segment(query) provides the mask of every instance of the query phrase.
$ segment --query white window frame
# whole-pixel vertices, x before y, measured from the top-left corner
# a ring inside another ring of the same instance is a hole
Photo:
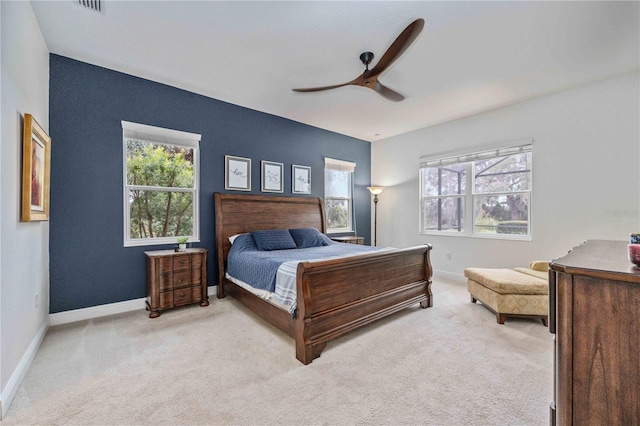
[[[172,192],[191,192],[193,197],[193,223],[192,234],[187,236],[189,242],[200,242],[200,236],[199,218],[200,168],[199,143],[200,145],[201,135],[192,133],[124,121],[122,121],[123,135],[123,180],[124,242],[124,247],[141,246],[175,244],[178,237],[131,238],[130,231],[129,191],[137,189]],[[183,147],[193,149],[194,184],[193,188],[174,188],[131,185],[127,184],[127,141],[132,139],[150,143]]]
[[[507,194],[507,192],[489,193],[475,193],[475,172],[474,161],[516,154],[517,153],[530,152],[532,156],[532,164],[531,177],[533,181],[533,140],[526,140],[511,144],[485,148],[480,151],[471,153],[467,152],[455,154],[445,154],[421,158],[419,176],[420,193],[419,208],[419,233],[425,235],[432,235],[481,238],[532,241],[532,204],[533,182],[528,190],[523,191],[509,192],[508,194],[516,194],[525,193],[529,195],[528,204],[528,234],[491,234],[475,232],[476,220],[474,209],[476,198]],[[463,198],[464,202],[463,221],[463,231],[450,230],[424,230],[424,203],[425,199],[454,198]],[[427,167],[434,167],[464,163],[466,168],[466,190],[464,195],[451,194],[440,196],[430,196],[424,194],[424,172]]]
[[[353,218],[354,214],[353,207],[353,201],[354,189],[353,176],[355,169],[357,163],[325,157],[324,159],[325,163],[325,206],[328,204],[326,200],[346,200],[348,203],[348,222],[347,227],[339,228],[329,228],[327,222],[327,234],[332,234],[350,232],[354,232]],[[329,169],[336,170],[349,173],[349,185],[350,197],[330,197],[326,195],[326,170]]]

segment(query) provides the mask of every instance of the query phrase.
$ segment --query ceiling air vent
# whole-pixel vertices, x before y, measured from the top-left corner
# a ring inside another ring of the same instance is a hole
[[[80,5],[84,7],[98,12],[102,12],[102,0],[77,0]]]

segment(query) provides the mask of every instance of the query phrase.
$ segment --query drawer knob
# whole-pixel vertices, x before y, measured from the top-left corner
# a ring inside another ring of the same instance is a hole
[[[179,300],[180,298],[181,300],[185,298],[186,296],[186,294],[185,293],[181,293],[179,296]]]

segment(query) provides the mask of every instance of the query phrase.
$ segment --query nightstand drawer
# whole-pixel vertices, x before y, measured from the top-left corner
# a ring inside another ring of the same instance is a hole
[[[173,275],[173,286],[174,290],[176,288],[188,286],[192,284],[190,275],[191,275],[189,271],[184,271],[186,272],[175,272]]]
[[[344,243],[355,244],[364,245],[364,237],[352,236],[341,236],[339,237],[331,237],[331,240],[338,242]]]
[[[182,255],[177,255],[173,257],[173,271],[188,269],[190,268],[190,256],[186,254]]]
[[[192,287],[186,287],[186,288],[175,290],[173,292],[173,298],[174,306],[178,306],[192,303]]]
[[[191,280],[190,271],[179,272],[166,274],[161,275],[159,279],[159,291],[165,291],[172,290],[176,288],[188,286],[192,284]],[[197,282],[201,281],[199,276]]]
[[[201,297],[201,291],[199,288],[189,287],[183,288],[172,291],[168,291],[160,293],[159,309],[168,309],[173,307],[178,306],[189,304]],[[196,293],[193,289],[197,289]]]

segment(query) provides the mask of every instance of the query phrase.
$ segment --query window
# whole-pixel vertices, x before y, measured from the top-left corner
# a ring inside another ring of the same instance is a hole
[[[530,239],[531,231],[530,205],[532,182],[532,144],[437,159],[428,159],[422,162],[420,170],[421,194],[421,233],[430,233],[464,235],[499,238]]]
[[[123,132],[124,186],[124,246],[132,246],[175,243],[178,236],[188,237],[190,241],[199,241],[199,145],[201,135],[122,121]]]
[[[325,208],[327,219],[327,233],[349,232],[353,230],[353,204],[352,200],[353,188],[353,181],[352,177],[356,164],[351,162],[325,158]]]

